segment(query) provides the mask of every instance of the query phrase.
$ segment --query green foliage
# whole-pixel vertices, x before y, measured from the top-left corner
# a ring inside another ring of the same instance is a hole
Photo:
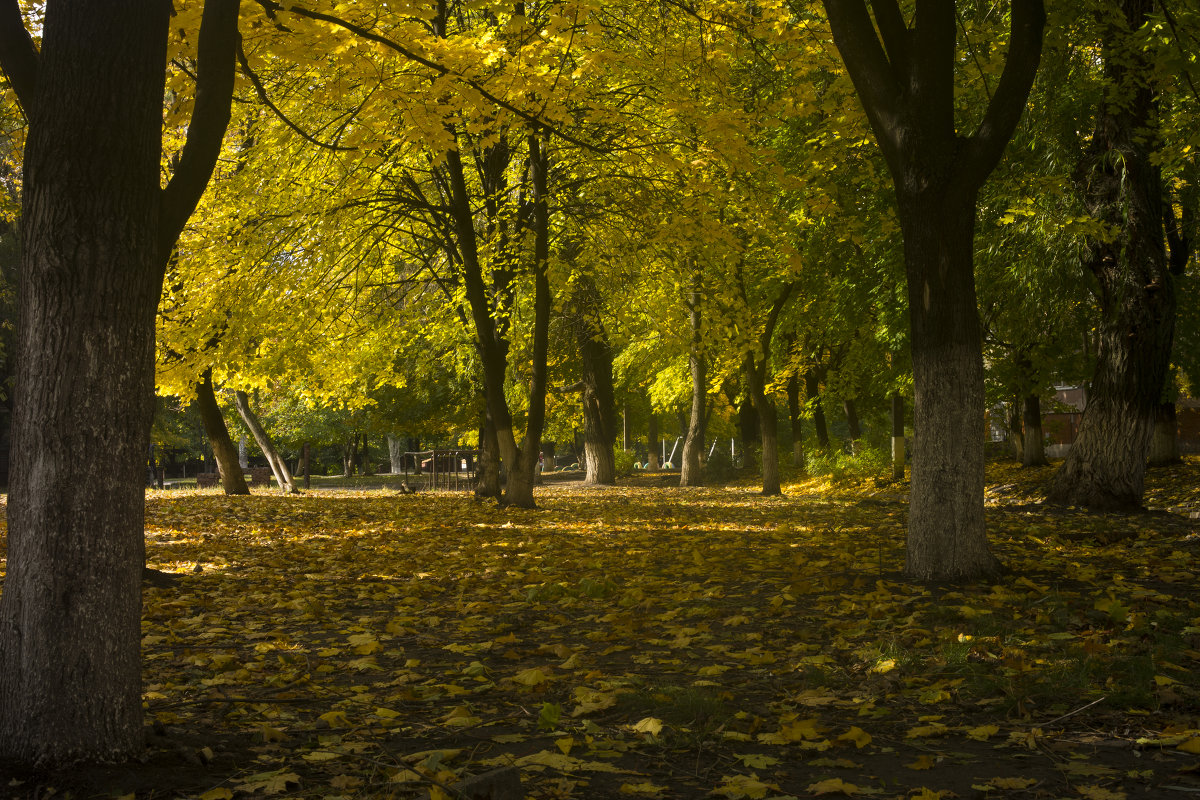
[[[827,477],[835,481],[853,481],[890,474],[891,468],[891,453],[881,448],[870,446],[861,446],[855,453],[847,453],[841,450],[823,451],[819,449],[810,450],[806,455],[806,470],[810,475]]]
[[[614,453],[615,471],[617,477],[628,477],[634,473],[637,460],[637,456],[635,452],[631,450],[616,449]]]

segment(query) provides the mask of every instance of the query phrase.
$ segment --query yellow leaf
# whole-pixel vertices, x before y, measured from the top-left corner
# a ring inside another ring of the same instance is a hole
[[[906,767],[913,770],[923,770],[930,769],[935,765],[935,761],[930,755],[920,755],[915,761],[904,765]]]
[[[1127,794],[1122,791],[1111,790],[1098,786],[1095,785],[1091,786],[1077,786],[1076,789],[1082,797],[1092,800],[1125,800]]]
[[[345,712],[339,710],[325,713],[319,716],[318,719],[324,721],[330,728],[338,728],[351,727],[351,724]]]
[[[669,788],[647,782],[635,784],[622,784],[618,791],[623,794],[628,794],[646,797],[658,797]]]
[[[575,743],[575,740],[573,736],[568,736],[555,740],[555,744],[564,755],[569,755],[570,752]]]
[[[805,790],[816,795],[834,794],[834,793],[852,796],[860,793],[859,787],[853,784],[846,783],[841,778],[832,778],[812,784]]]
[[[983,725],[964,731],[967,737],[980,741],[985,741],[991,736],[999,732],[998,726],[994,725]]]
[[[220,787],[206,791],[199,796],[201,800],[232,800],[233,796],[233,792],[227,788]]]
[[[852,726],[848,731],[838,736],[837,741],[851,742],[855,744],[856,748],[861,748],[871,742],[872,738],[869,734],[856,726]]]
[[[648,717],[643,719],[631,726],[634,731],[641,733],[647,733],[656,736],[660,734],[663,726],[662,720],[652,717]]]
[[[920,787],[919,791],[915,794],[910,794],[908,800],[941,800],[946,794],[946,792],[934,790],[924,787]]]
[[[262,741],[267,743],[285,741],[290,737],[284,732],[266,725],[260,725],[257,732]]]
[[[774,784],[769,784],[759,780],[755,773],[748,776],[742,775],[722,776],[722,785],[713,790],[710,794],[715,795],[721,795],[732,800],[742,800],[746,798],[753,800],[765,798],[769,790],[780,791],[779,787]]]
[[[1190,737],[1178,745],[1176,749],[1193,754],[1200,754],[1200,737]]]
[[[527,687],[532,688],[547,682],[549,679],[545,672],[539,668],[529,668],[518,673],[513,678],[514,682]]]
[[[1002,778],[996,777],[987,781],[987,785],[995,788],[1006,789],[1026,789],[1038,783],[1037,779],[1029,778]]]

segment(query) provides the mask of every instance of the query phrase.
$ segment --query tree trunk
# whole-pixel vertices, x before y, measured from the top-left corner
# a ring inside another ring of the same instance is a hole
[[[843,408],[847,422],[851,444],[851,450],[856,453],[858,448],[858,443],[862,436],[860,423],[855,403],[852,398],[843,399]]]
[[[387,440],[391,474],[401,474],[405,471],[403,462],[405,449],[405,443],[402,439],[388,435]]]
[[[812,409],[813,426],[818,446],[822,451],[829,451],[830,443],[827,425],[819,392],[819,379],[814,371],[809,371],[805,376],[806,393],[808,402]]]
[[[1023,462],[1024,458],[1024,436],[1023,413],[1024,403],[1019,394],[1007,402],[1007,421],[1008,439],[1014,457]]]
[[[1049,463],[1045,455],[1040,398],[1037,394],[1031,394],[1024,397],[1023,408],[1023,429],[1024,433],[1021,451],[1022,465],[1026,467],[1035,466],[1043,466]]]
[[[577,282],[574,296],[576,344],[580,353],[582,367],[581,398],[583,408],[584,436],[585,484],[611,485],[615,482],[615,460],[614,456],[615,416],[612,367],[613,357],[600,316],[600,293],[590,278],[583,274]]]
[[[544,468],[544,472],[550,472],[556,470],[556,444],[554,441],[544,440],[542,444],[542,448]]]
[[[918,580],[954,580],[997,574],[1000,565],[989,550],[984,523],[984,378],[980,326],[977,311],[972,258],[975,206],[973,194],[967,203],[960,198],[939,197],[931,202],[913,197],[900,197],[911,318],[914,385],[914,431],[906,573]]]
[[[988,548],[983,517],[984,451],[984,399],[982,347],[974,283],[973,240],[978,190],[998,163],[1022,113],[1040,61],[1045,14],[1042,0],[1014,0],[1010,5],[1010,41],[1003,72],[974,131],[958,129],[962,116],[956,110],[957,34],[956,3],[918,3],[909,23],[898,0],[874,0],[869,11],[864,0],[823,0],[833,35],[885,160],[894,185],[903,240],[910,317],[914,388],[914,433],[906,575],[913,580],[966,580],[995,574],[1000,566]]]
[[[803,442],[802,415],[799,380],[794,372],[789,378],[787,384],[788,410],[792,443],[792,465],[802,472],[805,468],[805,459]]]
[[[741,442],[744,469],[758,470],[762,436],[758,408],[758,401],[754,394],[755,390],[749,385],[749,378],[747,378],[746,396],[738,406],[738,429]],[[742,372],[745,378],[745,366]]]
[[[197,406],[214,454],[225,495],[249,495],[250,491],[246,483],[242,469],[238,459],[238,452],[230,437],[213,389],[211,369],[206,369],[202,379],[196,386]]]
[[[705,358],[702,351],[700,292],[701,275],[698,269],[693,274],[689,313],[691,330],[691,340],[689,352],[689,366],[691,377],[692,396],[691,411],[681,457],[681,486],[699,486],[704,484],[701,457],[704,447],[707,389]]]
[[[309,443],[305,443],[303,447],[302,464],[302,471],[304,483],[304,488],[307,490],[311,488],[311,473],[310,469],[311,463],[311,447]]]
[[[649,413],[647,443],[647,470],[652,472],[661,469],[659,449],[660,451],[660,446],[658,420],[652,406]]]
[[[1141,77],[1152,69],[1143,50],[1131,40],[1129,30],[1139,30],[1154,8],[1153,0],[1120,0],[1125,26],[1111,24],[1105,31],[1102,51],[1106,77],[1123,91],[1120,103],[1104,103],[1097,114],[1096,126],[1076,176],[1088,210],[1117,234],[1116,239],[1088,241],[1086,259],[1100,286],[1101,321],[1095,374],[1077,438],[1049,488],[1050,502],[1108,511],[1141,509],[1146,458],[1170,358],[1175,318],[1175,286],[1165,253],[1161,177],[1151,158],[1156,122],[1156,98]]]
[[[477,482],[474,492],[477,498],[500,498],[502,493],[500,477],[500,461],[499,448],[494,427],[490,415],[485,412],[485,418],[480,430],[480,452],[477,473]]]
[[[282,492],[287,493],[294,493],[298,491],[286,462],[277,451],[272,441],[256,415],[250,407],[247,394],[240,390],[234,392],[235,400],[235,405],[241,417],[253,436],[267,460]]]
[[[362,435],[362,445],[359,456],[360,470],[360,475],[368,476],[374,474],[373,466],[371,460],[368,434],[364,432]]]
[[[208,180],[213,161],[194,149],[208,143],[201,130],[226,127],[230,91],[224,93],[225,115],[220,114],[222,75],[209,76],[213,58],[228,55],[228,85],[232,87],[232,48],[213,47],[209,37],[236,33],[237,5],[213,2],[202,32],[197,115],[204,106],[208,119],[194,122],[185,151],[192,160],[179,166],[166,190],[160,188],[162,109],[170,3],[48,3],[39,52],[22,29],[16,2],[0,3],[0,62],[29,122],[23,163],[22,258],[12,433],[7,572],[0,601],[0,761],[55,768],[82,761],[117,761],[134,756],[143,746],[140,657],[142,576],[144,567],[144,470],[154,403],[155,314],[167,259],[182,226]]]
[[[1178,447],[1177,424],[1177,411],[1175,402],[1166,402],[1159,404],[1155,411],[1154,427],[1148,463],[1149,467],[1158,467],[1174,465],[1182,461]]]
[[[743,374],[749,401],[753,404],[756,414],[761,443],[761,462],[762,494],[768,496],[781,494],[778,446],[778,422],[774,404],[765,392],[765,363],[761,365],[755,363],[755,357],[747,352],[743,359]]]
[[[906,459],[905,430],[904,420],[905,418],[904,401],[902,396],[897,392],[891,395],[891,446],[892,474],[893,480],[903,481],[905,477]]]

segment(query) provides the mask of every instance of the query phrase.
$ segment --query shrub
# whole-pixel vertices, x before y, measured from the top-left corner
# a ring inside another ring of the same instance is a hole
[[[634,451],[617,449],[614,453],[614,459],[615,473],[617,477],[627,477],[633,473],[637,462],[637,458]]]

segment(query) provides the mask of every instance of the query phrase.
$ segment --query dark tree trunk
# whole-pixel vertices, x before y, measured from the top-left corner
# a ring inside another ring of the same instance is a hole
[[[1007,423],[1008,439],[1014,457],[1018,460],[1023,460],[1024,449],[1023,416],[1024,403],[1019,394],[1007,402]]]
[[[760,453],[762,432],[761,434],[757,399],[753,396],[755,390],[747,385],[745,398],[738,405],[738,429],[743,457],[743,466],[748,469],[757,470]],[[743,366],[743,377],[750,383]]]
[[[1090,214],[1118,232],[1115,239],[1089,241],[1086,259],[1100,286],[1099,345],[1094,377],[1078,435],[1049,488],[1050,502],[1099,510],[1134,510],[1142,507],[1146,458],[1170,358],[1175,318],[1175,286],[1165,253],[1161,177],[1151,158],[1156,121],[1155,96],[1142,79],[1151,69],[1147,56],[1128,33],[1143,26],[1154,7],[1153,0],[1120,0],[1124,26],[1112,22],[1105,32],[1102,50],[1106,77],[1123,92],[1120,102],[1104,103],[1097,114],[1096,126],[1076,175]]]
[[[805,374],[806,393],[809,405],[811,406],[814,431],[819,449],[826,452],[830,446],[830,442],[826,420],[819,391],[819,380],[815,372],[811,371]]]
[[[353,475],[356,468],[357,460],[357,434],[352,434],[351,438],[342,443],[343,477],[349,477]]]
[[[167,259],[210,174],[228,117],[238,5],[209,2],[202,31],[196,114],[182,158],[166,190],[160,189],[162,109],[170,4],[165,2],[49,3],[38,53],[24,30],[16,0],[0,1],[0,62],[30,123],[23,163],[22,230],[23,238],[8,516],[8,564],[0,606],[0,760],[49,767],[84,761],[124,760],[143,748],[140,659],[142,578],[144,565],[144,471],[153,408],[155,315]]]
[[[851,444],[852,451],[857,451],[857,444],[862,436],[860,423],[855,402],[852,398],[843,399],[843,408],[847,423]]]
[[[1177,424],[1177,411],[1175,402],[1165,402],[1158,405],[1155,412],[1153,433],[1148,461],[1148,467],[1160,467],[1178,464],[1182,461],[1178,447]]]
[[[1024,467],[1047,465],[1048,461],[1045,454],[1040,397],[1036,394],[1030,394],[1025,397],[1023,404],[1023,439],[1021,452],[1022,462]]]
[[[661,468],[660,459],[660,436],[657,416],[651,406],[649,414],[647,441],[647,471],[657,471]]]
[[[958,23],[954,3],[917,2],[910,24],[898,0],[874,0],[869,11],[864,0],[824,0],[832,32],[893,179],[903,240],[910,316],[914,388],[914,437],[906,573],[913,580],[967,580],[996,573],[1000,566],[988,548],[983,515],[984,456],[983,437],[984,404],[982,346],[974,285],[973,238],[978,190],[999,161],[1024,108],[1040,58],[1045,15],[1042,0],[1012,0],[1011,35],[1005,67],[976,130],[967,136],[956,129],[955,86]]]
[[[575,314],[574,329],[582,365],[581,398],[583,410],[584,434],[585,484],[610,485],[615,483],[615,459],[614,455],[615,415],[612,366],[613,356],[600,316],[601,306],[599,291],[590,278],[584,275],[577,281],[574,299]]]
[[[214,454],[225,495],[249,495],[250,491],[247,485],[239,461],[237,448],[232,441],[216,398],[212,382],[211,369],[207,369],[196,388],[198,409]]]
[[[689,299],[689,315],[691,331],[691,339],[689,351],[689,369],[691,377],[692,404],[681,459],[681,486],[703,486],[704,479],[701,458],[704,448],[707,391],[706,364],[702,350],[701,315],[701,273],[697,268],[693,275],[691,295]]]
[[[485,412],[485,418],[480,430],[480,452],[477,473],[477,484],[474,491],[476,498],[500,498],[502,493],[500,474],[500,460],[494,425],[491,422],[490,415]]]
[[[802,414],[800,399],[800,386],[798,376],[794,373],[789,376],[787,386],[788,410],[792,443],[792,465],[803,472],[805,468],[805,461],[803,441]]]
[[[239,390],[234,392],[236,409],[259,446],[272,470],[281,491],[285,493],[294,493],[298,491],[286,462],[275,448],[274,444],[249,404],[249,398],[245,392]]]
[[[367,476],[374,474],[370,453],[368,434],[362,433],[362,444],[359,457],[360,469],[360,474]]]
[[[302,460],[302,471],[304,483],[304,488],[307,490],[311,488],[311,473],[310,469],[311,463],[311,447],[309,443],[305,443],[303,447]]]
[[[543,439],[542,446],[542,450],[544,469],[547,472],[557,469],[556,460],[556,442]]]
[[[761,445],[761,462],[762,494],[768,496],[781,494],[778,445],[778,422],[774,404],[765,392],[765,365],[756,363],[753,355],[747,354],[743,361],[743,375],[750,401],[755,408]]]

